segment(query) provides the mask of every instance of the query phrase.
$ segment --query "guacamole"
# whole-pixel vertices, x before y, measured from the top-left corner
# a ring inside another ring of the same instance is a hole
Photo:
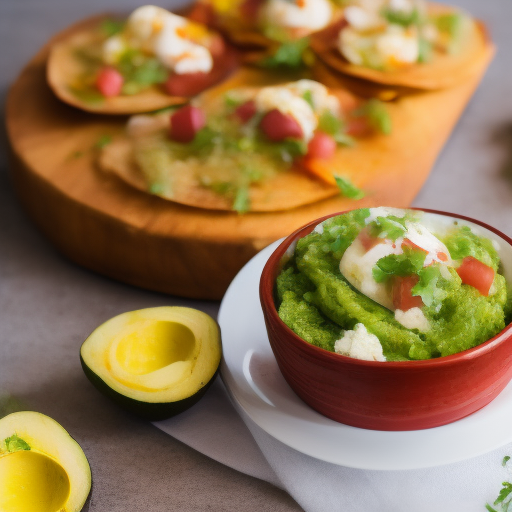
[[[495,242],[478,235],[469,227],[455,220],[449,225],[432,226],[434,216],[410,210],[373,208],[356,210],[326,220],[311,233],[298,241],[293,254],[278,276],[276,286],[276,304],[280,318],[298,335],[309,343],[334,353],[336,346],[347,345],[343,340],[356,338],[355,333],[378,337],[386,361],[420,360],[450,355],[477,346],[500,332],[510,320],[511,303]]]

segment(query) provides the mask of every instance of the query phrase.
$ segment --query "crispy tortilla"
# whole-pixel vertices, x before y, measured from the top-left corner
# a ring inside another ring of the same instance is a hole
[[[172,184],[168,189],[151,191],[151,186],[138,166],[135,155],[133,141],[126,135],[118,138],[102,149],[99,164],[102,170],[116,176],[133,187],[148,193],[153,193],[173,202],[204,209],[233,211],[233,197],[222,195],[202,185],[197,178],[200,173],[201,163],[192,161],[176,167],[175,172],[170,167],[168,176]],[[288,210],[338,195],[339,191],[337,187],[319,179],[307,172],[298,164],[294,164],[288,170],[277,172],[268,179],[251,185],[249,189],[250,201],[250,212],[267,212]],[[387,138],[395,142],[391,144],[391,151],[398,143],[396,135],[386,136],[377,134],[362,141],[354,148],[339,147],[335,155],[322,163],[334,174],[339,174],[348,178],[357,186],[366,172],[364,168],[372,167],[381,156],[381,152],[388,151]],[[206,105],[220,100],[225,92],[235,88],[243,87],[250,83],[257,87],[290,81],[290,74],[283,75],[266,72],[252,68],[242,68],[235,75],[218,87],[203,94],[196,102]],[[351,153],[356,150],[358,164],[347,169],[344,164],[347,152]],[[347,100],[347,92],[340,91],[340,101],[344,104]],[[376,149],[368,154],[369,159],[367,163],[367,148],[372,146],[374,141],[377,145]],[[400,107],[392,104],[389,109],[391,117]]]
[[[88,90],[83,91],[83,83],[93,81],[98,67],[93,64],[88,64],[86,60],[78,57],[76,53],[100,43],[103,38],[98,32],[97,27],[103,18],[94,18],[86,27],[53,46],[50,52],[47,65],[47,81],[51,88],[59,99],[75,107],[94,113],[126,115],[147,112],[186,103],[190,98],[168,95],[160,85],[154,85],[134,95],[123,95],[107,98]],[[219,83],[226,78],[238,66],[238,56],[236,51],[226,44],[226,50],[221,56],[214,58],[214,66],[210,74],[211,78],[205,86],[210,87]]]
[[[423,64],[418,63],[404,68],[388,71],[382,71],[350,63],[339,51],[336,45],[338,30],[333,30],[332,26],[314,34],[311,39],[311,47],[319,59],[336,72],[391,87],[421,90],[435,90],[453,86],[473,77],[481,70],[481,63],[488,58],[489,54],[494,52],[494,47],[483,24],[474,20],[463,49],[458,54],[449,54],[436,52],[431,62]],[[429,11],[437,14],[453,12],[453,8],[436,4],[429,4]]]

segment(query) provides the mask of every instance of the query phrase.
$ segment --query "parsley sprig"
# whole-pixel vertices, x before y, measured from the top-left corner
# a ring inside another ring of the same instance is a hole
[[[490,512],[512,512],[512,483],[507,481],[502,482],[502,488],[500,491],[498,496],[492,505],[499,507],[500,508],[495,508],[488,504],[485,505],[487,510]],[[507,468],[507,464],[510,459],[510,456],[505,456],[502,461],[502,466]]]

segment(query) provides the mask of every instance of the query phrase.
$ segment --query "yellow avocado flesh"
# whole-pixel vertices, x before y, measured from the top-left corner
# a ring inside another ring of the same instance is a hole
[[[159,307],[127,312],[109,320],[95,330],[82,345],[81,352],[82,363],[90,379],[90,372],[94,373],[93,382],[100,390],[109,394],[108,388],[129,399],[139,402],[157,404],[178,402],[194,395],[209,383],[215,374],[220,363],[221,351],[220,333],[216,322],[209,316],[201,311],[180,307]]]
[[[70,491],[70,482],[67,474],[60,464],[43,454],[31,450],[14,452],[0,457],[0,511],[5,512],[56,512],[61,510],[68,498]]]
[[[91,489],[91,473],[87,458],[79,445],[60,424],[51,418],[36,412],[25,411],[10,414],[0,419],[0,512],[78,512],[82,510]],[[31,449],[18,449],[9,442],[14,437],[24,442],[23,446]]]

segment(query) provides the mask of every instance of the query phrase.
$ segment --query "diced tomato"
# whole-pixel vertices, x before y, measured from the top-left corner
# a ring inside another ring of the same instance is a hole
[[[303,131],[301,127],[294,117],[288,114],[283,113],[277,109],[274,109],[267,112],[260,122],[260,126],[262,130],[269,139],[274,142],[278,142],[288,138],[303,138]]]
[[[358,137],[365,137],[370,135],[374,132],[373,128],[368,121],[366,117],[354,117],[348,119],[346,133],[351,136]]]
[[[187,16],[191,21],[202,24],[210,26],[214,23],[216,16],[213,6],[208,3],[200,2],[196,2]]]
[[[477,289],[483,296],[488,296],[491,287],[494,280],[495,274],[494,270],[492,268],[471,256],[467,256],[462,261],[461,265],[456,270],[461,279],[463,284],[469,285]]]
[[[121,92],[124,81],[123,76],[115,69],[111,67],[103,67],[99,73],[96,80],[96,86],[102,95],[106,97],[113,97],[118,96]]]
[[[428,253],[428,251],[421,247],[416,244],[410,240],[406,238],[407,239],[404,239],[401,245],[402,250],[406,247],[413,250],[420,251],[426,253]]]
[[[208,45],[208,48],[214,60],[220,57],[225,53],[226,49],[226,45],[223,38],[218,33],[212,36],[210,41]]]
[[[445,262],[448,261],[448,257],[446,253],[442,252],[437,252],[437,258],[441,261]]]
[[[207,88],[210,83],[210,73],[196,72],[195,73],[179,74],[171,74],[164,85],[166,91],[170,96],[189,97],[194,96]]]
[[[307,156],[311,158],[328,159],[333,156],[336,150],[337,144],[333,137],[325,133],[321,132],[316,132],[313,137],[309,142],[308,147],[308,151]]]
[[[169,134],[171,139],[183,143],[188,143],[192,141],[199,130],[205,126],[206,120],[204,112],[200,109],[190,105],[183,107],[171,115],[170,122],[170,130]]]
[[[235,110],[235,116],[238,117],[241,122],[244,123],[248,122],[256,113],[256,103],[252,100],[250,100],[238,106]]]
[[[338,99],[341,109],[345,114],[352,112],[361,106],[361,100],[359,99],[346,89],[337,89],[334,94]]]
[[[416,296],[412,295],[412,290],[419,280],[417,275],[414,274],[409,276],[403,277],[398,276],[394,278],[392,291],[393,297],[393,304],[395,308],[403,311],[407,311],[412,308],[417,307],[421,308],[424,304],[420,296]]]
[[[368,251],[377,245],[384,242],[384,239],[382,238],[371,236],[370,232],[369,232],[368,228],[364,228],[359,234],[357,238],[358,238],[366,252]]]
[[[244,0],[240,7],[240,13],[245,20],[250,21],[256,22],[259,16],[260,10],[265,0]]]

